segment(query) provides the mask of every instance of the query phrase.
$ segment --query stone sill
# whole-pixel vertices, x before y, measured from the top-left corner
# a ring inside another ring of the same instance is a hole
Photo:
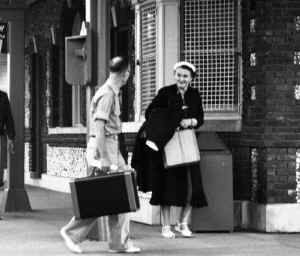
[[[25,175],[25,184],[28,185],[34,186],[51,190],[60,192],[69,193],[70,193],[70,191],[69,182],[73,180],[73,178],[65,177],[54,176],[45,174],[42,174],[42,177],[39,179],[34,179],[30,178],[30,173],[26,172]]]
[[[48,133],[49,135],[60,134],[86,134],[87,132],[87,128],[83,126],[81,127],[58,127],[50,128],[48,129]]]
[[[199,131],[227,132],[236,132],[241,131],[241,126],[242,120],[240,115],[236,113],[222,113],[224,114],[216,113],[205,113],[205,120],[204,125],[199,128]],[[81,127],[59,127],[49,128],[48,131],[49,135],[68,134],[87,134],[87,127]],[[137,133],[144,121],[140,121],[136,122],[122,122],[122,133]]]
[[[54,127],[48,129],[48,134],[50,135],[69,134],[86,134],[87,132],[87,128],[85,127]],[[142,124],[142,122],[123,122],[122,125],[122,132],[125,133],[137,133]]]

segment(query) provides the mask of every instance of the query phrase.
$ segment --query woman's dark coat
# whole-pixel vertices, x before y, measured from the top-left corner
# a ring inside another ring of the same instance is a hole
[[[186,92],[183,100],[177,88],[176,84],[161,88],[147,109],[145,114],[146,120],[138,132],[132,160],[132,167],[136,169],[138,176],[138,181],[139,189],[145,192],[152,191],[152,196],[150,203],[154,205],[165,205],[184,206],[187,204],[188,192],[188,175],[187,168],[190,169],[192,190],[191,205],[195,207],[207,206],[206,198],[203,190],[201,178],[200,168],[199,164],[195,164],[188,167],[179,167],[168,169],[163,168],[162,151],[163,147],[172,136],[179,124],[181,119],[186,118],[193,118],[197,119],[198,123],[196,128],[203,124],[203,111],[201,97],[197,90],[189,87]],[[149,138],[157,144],[160,150],[158,152],[154,151],[144,144]],[[186,111],[181,110],[183,105],[189,106]],[[162,139],[162,134],[169,139]]]

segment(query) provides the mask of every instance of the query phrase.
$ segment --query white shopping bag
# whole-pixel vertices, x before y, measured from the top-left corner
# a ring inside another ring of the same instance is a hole
[[[200,161],[200,153],[197,140],[194,129],[186,129],[184,130],[177,130],[173,136],[164,148],[163,158],[164,162],[164,167],[167,168],[189,165]]]

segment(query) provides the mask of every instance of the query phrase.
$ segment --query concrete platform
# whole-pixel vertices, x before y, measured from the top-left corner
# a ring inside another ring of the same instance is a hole
[[[224,233],[197,233],[194,238],[190,239],[178,238],[170,240],[161,238],[159,227],[140,224],[132,222],[132,237],[137,245],[141,247],[144,251],[139,255],[178,255],[197,256],[201,255],[208,256],[221,255],[232,256],[281,256],[285,255],[294,256],[300,255],[300,234],[273,234],[242,232]],[[60,255],[72,255],[65,246],[59,234],[59,230],[69,219],[72,215],[71,203],[69,194],[42,189],[34,187],[28,186],[27,189],[33,211],[24,213],[5,213],[4,218],[0,223],[0,256],[37,256]],[[113,255],[106,252],[106,242],[88,241],[81,244],[84,250],[86,255]],[[0,191],[0,200],[2,195]]]

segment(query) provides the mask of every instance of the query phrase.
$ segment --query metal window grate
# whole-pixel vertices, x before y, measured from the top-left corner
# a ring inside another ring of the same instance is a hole
[[[155,2],[141,7],[141,47],[141,81],[141,112],[143,116],[147,107],[151,101],[155,97],[156,91],[156,61],[155,57],[156,49],[156,6]]]
[[[234,112],[238,111],[239,98],[238,93],[239,72],[238,68],[237,25],[237,7],[236,0],[190,0],[188,1],[183,1],[183,12],[184,16],[183,29],[184,36],[183,53],[185,60],[189,61],[197,66],[198,74],[192,86],[198,88],[202,96],[204,109],[209,112]]]

